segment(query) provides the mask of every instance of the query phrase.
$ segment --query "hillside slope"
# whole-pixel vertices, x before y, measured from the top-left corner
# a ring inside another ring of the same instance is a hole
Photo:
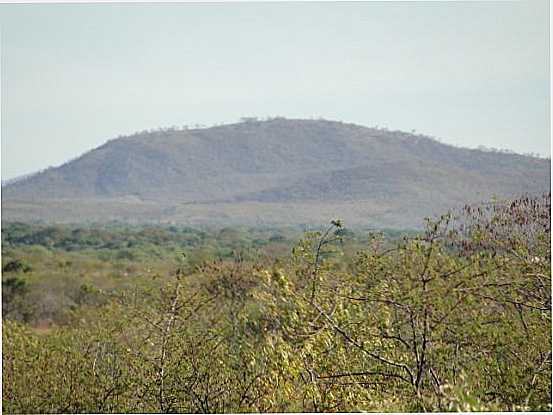
[[[550,190],[550,161],[514,154],[495,153],[452,147],[427,137],[329,121],[275,119],[268,121],[253,121],[203,129],[144,133],[113,140],[73,161],[3,187],[2,207],[4,220],[89,221],[107,221],[111,220],[230,224],[276,224],[323,223],[336,216],[356,225],[405,227],[420,226],[422,218],[468,202],[486,200],[493,196],[507,197],[525,192],[536,193]]]

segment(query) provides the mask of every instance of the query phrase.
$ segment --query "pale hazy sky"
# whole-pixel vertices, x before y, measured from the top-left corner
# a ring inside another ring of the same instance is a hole
[[[60,164],[118,135],[162,126],[232,122],[243,116],[279,115],[291,118],[321,117],[372,126],[376,125],[408,131],[414,130],[441,138],[444,142],[470,147],[482,145],[550,155],[549,104],[549,2],[545,0],[524,2],[246,3],[115,4],[39,4],[0,5],[1,51],[2,179]]]

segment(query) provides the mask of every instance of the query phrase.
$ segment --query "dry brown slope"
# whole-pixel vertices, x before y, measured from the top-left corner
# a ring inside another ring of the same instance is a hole
[[[114,140],[64,165],[4,187],[2,204],[4,220],[93,221],[114,220],[201,223],[287,224],[328,221],[328,215],[338,215],[354,223],[368,223],[385,226],[418,226],[423,217],[466,202],[485,200],[493,196],[506,197],[524,192],[537,193],[550,189],[550,161],[521,155],[485,152],[449,146],[427,137],[328,121],[275,119],[270,121],[241,123],[203,129],[141,134]]]

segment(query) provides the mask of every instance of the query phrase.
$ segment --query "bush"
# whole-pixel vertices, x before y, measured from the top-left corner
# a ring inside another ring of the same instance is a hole
[[[551,352],[550,195],[539,198],[520,198],[511,202],[472,207],[428,221],[425,231],[390,245],[381,235],[371,234],[366,247],[350,261],[342,255],[342,239],[349,235],[336,220],[324,231],[307,233],[288,259],[268,263],[227,260],[182,261],[173,276],[158,275],[133,281],[126,290],[103,292],[88,284],[73,284],[66,293],[77,306],[64,326],[39,334],[19,322],[5,321],[3,328],[3,404],[7,412],[233,412],[486,411],[551,410]],[[11,278],[3,283],[14,298],[27,298],[25,281]]]
[[[3,273],[22,272],[26,273],[32,271],[32,267],[24,262],[18,259],[14,260],[12,260],[8,262],[3,266],[2,271]]]

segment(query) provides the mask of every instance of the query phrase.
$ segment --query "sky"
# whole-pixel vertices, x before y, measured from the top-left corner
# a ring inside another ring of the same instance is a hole
[[[1,172],[3,180],[59,165],[117,136],[159,127],[235,122],[245,116],[301,118],[316,117],[427,134],[454,145],[474,148],[480,145],[550,156],[550,113],[549,2],[545,0],[526,1],[472,2],[174,3],[158,4],[0,4],[1,106]]]

